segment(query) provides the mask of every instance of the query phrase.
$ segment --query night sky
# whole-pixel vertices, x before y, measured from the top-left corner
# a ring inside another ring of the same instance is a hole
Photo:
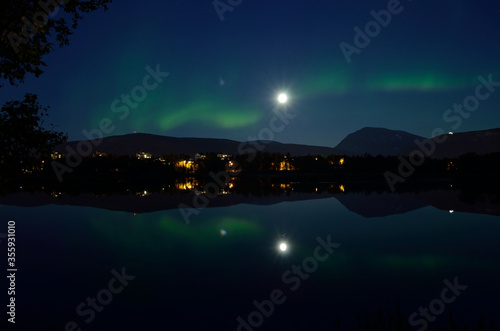
[[[57,50],[45,58],[48,66],[40,78],[29,77],[18,87],[6,86],[0,90],[0,100],[21,99],[26,92],[37,93],[42,104],[51,106],[49,120],[61,131],[68,132],[70,140],[85,139],[81,131],[97,128],[101,119],[110,117],[116,127],[109,135],[127,134],[134,131],[181,137],[204,137],[246,140],[269,125],[278,91],[286,91],[290,98],[287,110],[297,115],[283,132],[276,133],[274,140],[281,142],[334,146],[348,134],[367,126],[402,130],[427,137],[438,127],[450,132],[452,124],[442,120],[445,111],[474,93],[480,75],[500,82],[500,1],[446,0],[442,1],[402,0],[399,14],[393,14],[389,23],[348,63],[338,44],[344,42],[354,45],[355,27],[363,28],[373,18],[369,11],[386,9],[389,1],[305,0],[272,1],[245,0],[225,13],[222,22],[211,0],[125,1],[113,2],[108,10],[88,14],[70,38],[70,46]],[[120,97],[142,83],[148,67],[155,68],[170,74],[130,111],[126,118],[120,119],[122,112],[111,112],[112,105],[123,106]],[[455,131],[481,130],[500,126],[500,87]]]

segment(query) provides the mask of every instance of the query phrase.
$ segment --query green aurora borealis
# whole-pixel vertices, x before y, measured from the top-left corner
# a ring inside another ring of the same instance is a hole
[[[395,17],[348,65],[339,47],[341,41],[352,43],[355,25],[361,27],[372,18],[368,12],[384,8],[368,2],[353,4],[327,3],[307,4],[294,0],[285,6],[258,1],[245,3],[228,13],[226,21],[220,22],[211,4],[181,2],[140,4],[126,1],[111,4],[109,11],[96,13],[85,18],[68,46],[47,57],[48,69],[39,79],[29,77],[23,86],[2,88],[0,98],[5,101],[21,96],[26,92],[39,93],[42,104],[51,106],[50,119],[58,129],[69,133],[70,140],[84,139],[82,131],[97,128],[102,118],[111,118],[115,127],[111,135],[141,132],[183,137],[203,137],[245,140],[267,126],[279,91],[287,91],[290,96],[289,110],[298,116],[285,130],[275,136],[276,141],[334,146],[348,134],[365,126],[384,127],[429,136],[434,128],[450,126],[442,118],[445,111],[474,92],[478,75],[491,75],[500,82],[500,70],[498,63],[500,30],[492,28],[498,21],[496,4],[492,2],[477,5],[469,1],[433,3],[402,2],[405,12]],[[142,83],[147,67],[157,66],[170,75],[142,101],[123,119],[111,111],[112,102]],[[479,109],[461,126],[460,131],[488,129],[500,123],[499,92],[481,104]]]

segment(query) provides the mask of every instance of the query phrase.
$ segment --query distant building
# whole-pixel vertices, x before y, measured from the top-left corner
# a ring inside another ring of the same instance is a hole
[[[291,171],[296,169],[289,163],[287,159],[280,161],[280,171]]]
[[[217,157],[222,160],[229,160],[232,156],[233,155],[227,154],[217,154]]]
[[[196,161],[201,159],[205,159],[206,157],[206,155],[205,154],[197,153],[195,155],[195,159]]]
[[[146,190],[144,190],[142,191],[136,192],[136,196],[145,197],[151,195],[151,192]]]
[[[178,168],[183,168],[187,170],[192,171],[196,169],[196,165],[193,160],[183,160],[179,161],[174,165]]]
[[[95,157],[106,157],[107,155],[107,153],[97,151],[93,153],[92,156]]]
[[[51,153],[51,156],[52,160],[60,159],[64,157],[65,156],[61,153],[54,151],[55,152]]]
[[[150,159],[152,158],[152,154],[144,152],[140,152],[136,154],[137,158],[140,159]]]

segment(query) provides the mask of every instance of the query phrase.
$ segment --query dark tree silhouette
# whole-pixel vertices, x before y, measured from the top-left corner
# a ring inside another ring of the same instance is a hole
[[[24,81],[26,74],[32,74],[37,78],[43,73],[46,66],[43,57],[55,49],[55,45],[62,47],[69,44],[69,37],[85,14],[101,9],[108,10],[107,5],[112,0],[37,0],[0,1],[0,88],[5,80],[11,85],[16,86]],[[50,154],[55,146],[65,141],[68,137],[64,133],[53,131],[53,125],[48,131],[44,125],[43,117],[47,116],[48,107],[41,107],[35,94],[26,94],[23,101],[10,101],[3,105],[0,114],[0,180],[4,182],[15,177],[24,171],[30,171],[35,167],[40,167],[43,160],[47,167],[50,160]]]
[[[53,126],[48,129],[44,127],[44,122],[43,118],[47,116],[48,107],[42,107],[38,102],[37,96],[32,94],[26,94],[24,101],[11,101],[6,103],[0,110],[0,179],[3,181],[14,178],[25,170],[32,171],[33,167],[41,166],[42,159],[47,166],[50,161],[50,155],[56,145],[66,142],[67,136],[61,132],[56,132],[52,130]]]
[[[43,0],[37,1],[18,0],[14,1],[0,1],[0,79],[6,80],[12,85],[22,84],[27,73],[34,74],[37,78],[44,72],[42,67],[46,67],[43,57],[53,51],[56,43],[60,48],[69,44],[69,37],[76,28],[79,20],[83,18],[85,14],[102,8],[106,10],[111,0],[90,0],[86,1],[76,0]]]

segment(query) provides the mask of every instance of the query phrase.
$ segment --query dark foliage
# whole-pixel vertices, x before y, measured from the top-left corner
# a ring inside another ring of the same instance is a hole
[[[61,47],[69,44],[69,37],[74,31],[85,14],[102,8],[107,10],[107,5],[112,0],[94,0],[88,1],[72,0],[53,1],[49,0],[33,1],[20,0],[16,1],[0,1],[0,79],[8,81],[12,85],[23,83],[26,74],[32,74],[38,77],[43,73],[46,66],[43,57],[55,49],[56,44]]]
[[[44,163],[49,165],[51,153],[55,146],[62,143],[66,140],[67,136],[60,132],[52,131],[53,127],[46,129],[44,126],[44,119],[47,115],[48,107],[42,107],[38,102],[37,96],[32,94],[26,94],[24,101],[11,101],[6,103],[0,110],[0,178],[3,182],[8,179],[12,179],[24,172],[29,172],[42,168]]]

